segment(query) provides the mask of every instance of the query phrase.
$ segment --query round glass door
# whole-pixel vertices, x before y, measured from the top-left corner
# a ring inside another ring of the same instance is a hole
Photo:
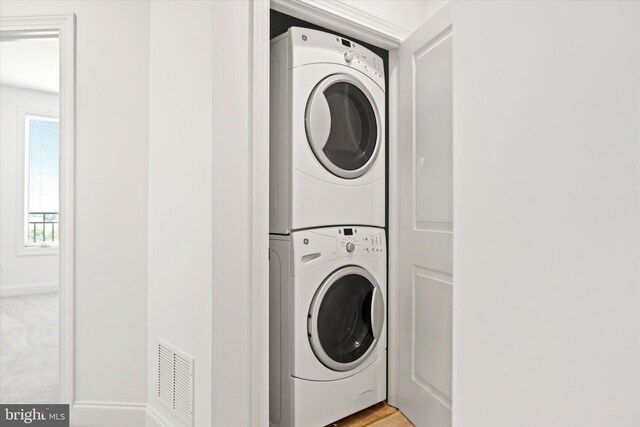
[[[381,137],[380,118],[371,95],[363,84],[351,75],[337,74],[328,77],[317,85],[308,100],[305,116],[305,126],[308,141],[316,157],[328,171],[342,178],[352,179],[363,175],[372,165],[378,153]]]
[[[325,280],[318,290],[311,305],[308,318],[308,331],[310,343],[317,358],[326,366],[333,370],[342,371],[350,370],[361,364],[373,349],[381,333],[384,320],[384,306],[381,291],[375,279],[364,269],[354,266],[348,266],[333,273]]]

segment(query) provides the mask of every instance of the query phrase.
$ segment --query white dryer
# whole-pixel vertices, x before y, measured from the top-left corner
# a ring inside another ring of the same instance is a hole
[[[385,226],[385,90],[383,60],[366,48],[349,40],[327,33],[314,30],[292,27],[289,31],[271,41],[270,110],[270,233],[286,234],[296,229],[345,224]]]
[[[380,228],[357,226],[323,228],[293,232],[290,236],[270,235],[270,425],[274,427],[318,427],[326,425],[381,401],[386,398],[386,263],[385,232]]]

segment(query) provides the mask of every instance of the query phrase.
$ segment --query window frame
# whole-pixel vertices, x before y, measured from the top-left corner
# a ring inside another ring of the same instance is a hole
[[[16,256],[22,256],[54,255],[59,253],[59,242],[49,242],[45,244],[28,244],[29,203],[29,130],[29,126],[30,120],[35,119],[45,121],[59,122],[59,115],[52,111],[28,108],[20,108],[18,114],[18,142],[17,153],[18,159],[16,164],[18,169],[16,172],[19,178],[16,184],[17,202],[16,201],[17,211],[16,215],[17,225],[16,230],[21,230],[21,232],[16,232]],[[60,190],[60,184],[57,189]]]

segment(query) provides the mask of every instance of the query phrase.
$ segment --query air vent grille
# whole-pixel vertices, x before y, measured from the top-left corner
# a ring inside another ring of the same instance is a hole
[[[157,397],[163,402],[177,415],[191,424],[193,420],[193,374],[194,362],[192,358],[178,352],[170,346],[159,341],[158,346],[158,368]]]

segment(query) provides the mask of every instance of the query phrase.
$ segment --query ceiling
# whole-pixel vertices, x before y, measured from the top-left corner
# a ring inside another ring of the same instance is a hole
[[[0,84],[35,90],[57,93],[59,92],[59,38],[29,38],[31,39],[5,40],[0,41]]]

